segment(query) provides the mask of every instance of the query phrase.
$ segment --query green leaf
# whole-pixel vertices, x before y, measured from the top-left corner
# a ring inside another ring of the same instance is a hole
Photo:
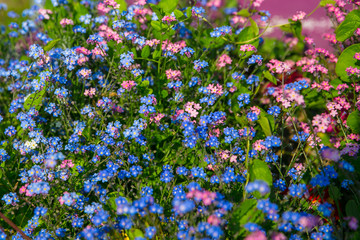
[[[360,212],[359,207],[354,200],[349,200],[346,205],[345,210],[347,216],[353,216],[357,218],[358,219],[360,219]]]
[[[242,30],[241,31],[238,36],[238,41],[243,42],[249,41],[250,40],[256,37],[256,35],[254,31],[255,29],[251,27],[246,27]]]
[[[241,237],[244,233],[245,235],[245,230],[243,226],[244,225],[249,222],[256,223],[263,221],[263,217],[261,211],[257,209],[257,200],[253,199],[248,199],[241,203],[239,207],[235,208],[232,214],[232,216],[229,222],[229,227],[232,233],[231,233],[234,237],[238,232]]]
[[[354,44],[345,49],[341,54],[338,59],[335,70],[336,73],[343,81],[350,82],[351,80],[347,73],[346,74],[346,69],[351,66],[351,67],[355,67],[359,66],[358,64],[358,60],[354,59],[354,57],[355,53],[360,52],[360,44]]]
[[[179,11],[181,10],[175,9],[174,12],[174,14],[177,20],[181,21],[187,18],[186,17],[183,13],[184,12]]]
[[[162,90],[161,93],[162,97],[165,98],[168,96],[168,91],[166,90]]]
[[[165,13],[170,14],[176,9],[178,2],[178,0],[161,0],[158,4],[157,6],[162,9],[163,9]]]
[[[270,123],[268,118],[265,112],[261,112],[260,115],[260,117],[258,121],[260,125],[266,136],[271,136],[272,134]]]
[[[187,7],[186,12],[187,19],[188,17],[189,19],[192,15],[192,11],[191,7]]]
[[[338,187],[334,186],[335,185],[330,185],[330,192],[329,190],[330,196],[331,198],[336,201],[336,200],[340,200],[342,195],[341,192]]]
[[[51,50],[56,44],[56,43],[60,41],[60,39],[56,39],[51,41],[45,46],[44,46],[43,50],[46,51],[46,52]]]
[[[35,107],[35,109],[39,110],[41,106],[42,100],[46,92],[45,88],[39,92],[34,93],[32,94],[28,97],[27,98],[24,103],[24,108],[25,110],[29,110],[31,107]]]
[[[130,240],[135,240],[135,238],[140,237],[144,238],[144,234],[143,233],[140,229],[135,229],[133,228],[129,230],[128,229],[127,234]]]
[[[116,199],[117,198],[121,196],[123,197],[124,195],[122,193],[118,192],[112,192],[108,194],[109,200],[108,198],[109,205],[112,209],[116,211],[117,210],[117,206],[115,201]]]
[[[161,23],[158,21],[151,21],[151,25],[155,30],[160,31],[161,31],[162,27],[161,29]]]
[[[237,15],[244,17],[250,17],[251,15],[248,10],[249,9],[244,9],[240,10],[238,13],[237,11]]]
[[[259,28],[256,22],[251,18],[249,18],[249,20],[251,24],[251,28],[255,35],[258,35],[259,33]]]
[[[291,33],[300,40],[303,40],[304,38],[304,36],[302,34],[302,25],[300,21],[294,21],[290,19],[288,24],[281,25],[279,28],[283,31],[287,33]]]
[[[119,8],[120,12],[125,11],[127,11],[127,4],[125,0],[115,0],[119,5],[120,3],[120,7]]]
[[[77,14],[82,15],[89,13],[88,9],[85,6],[79,2],[74,1],[73,3],[74,9]]]
[[[252,164],[251,164],[249,173],[250,175],[250,181],[258,180],[262,180],[268,183],[270,187],[272,184],[272,175],[270,170],[267,164],[263,161],[256,159],[255,159]]]
[[[360,112],[357,110],[349,114],[349,115],[347,119],[346,123],[354,133],[359,134],[360,132]]]
[[[335,31],[337,41],[344,41],[352,36],[357,28],[360,26],[360,10],[354,10],[347,14],[344,21],[339,25]]]
[[[142,50],[141,55],[142,58],[147,58],[150,54],[150,48],[147,44]]]
[[[149,81],[147,80],[143,81],[142,81],[140,85],[141,87],[145,87],[149,86]]]
[[[134,58],[137,58],[137,52],[135,47],[131,49],[131,52],[134,54]]]
[[[277,79],[268,71],[266,71],[262,74],[264,74],[264,77],[274,84],[277,85]]]
[[[153,4],[149,4],[152,10],[155,12],[159,19],[161,19],[165,16],[164,15],[157,5]]]
[[[321,7],[324,7],[328,4],[334,5],[336,2],[333,0],[321,0],[319,4]]]
[[[152,55],[153,59],[155,59],[162,57],[161,56],[161,51],[159,50],[155,50],[153,53],[153,57]]]

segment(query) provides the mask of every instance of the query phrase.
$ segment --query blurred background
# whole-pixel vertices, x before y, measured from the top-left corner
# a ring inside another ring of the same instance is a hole
[[[316,7],[320,0],[264,0],[264,1],[259,9],[264,10],[268,10],[271,14],[271,25],[274,25],[287,23],[288,19],[292,17],[298,11],[303,11],[308,14]],[[330,20],[326,17],[326,13],[324,9],[318,9],[313,15],[303,21],[303,34],[312,37],[315,41],[317,47],[325,47],[330,46],[328,42],[322,39],[322,35],[325,33],[330,32],[331,28],[331,24]],[[11,10],[19,14],[25,9],[30,7],[32,0],[0,0],[0,3],[7,3],[9,12]],[[270,32],[268,29],[268,35],[275,37],[281,34],[278,29],[270,29]],[[9,20],[6,16],[0,14],[0,24],[8,24]],[[127,0],[128,3],[135,1],[133,0]],[[225,0],[223,5],[226,5],[227,0]],[[238,0],[238,2],[242,2],[244,0]]]

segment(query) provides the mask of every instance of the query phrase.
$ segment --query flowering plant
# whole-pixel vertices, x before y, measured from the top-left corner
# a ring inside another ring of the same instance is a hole
[[[303,36],[301,21],[312,15],[298,11],[286,25],[272,26],[270,13],[259,9],[263,0],[255,0],[240,6],[215,0],[185,3],[174,0],[139,0],[128,6],[124,0],[47,0],[38,2],[20,15],[11,11],[7,13],[13,22],[0,28],[0,134],[0,239],[242,239],[251,240],[274,239],[359,239],[359,186],[360,88],[359,1],[321,0],[317,8],[324,7],[333,23],[335,32],[325,34],[333,49],[318,48],[309,36]],[[263,37],[269,27],[279,27],[285,33],[282,39]],[[0,14],[6,13],[6,4],[0,4]],[[224,13],[226,17],[218,18],[219,13]]]

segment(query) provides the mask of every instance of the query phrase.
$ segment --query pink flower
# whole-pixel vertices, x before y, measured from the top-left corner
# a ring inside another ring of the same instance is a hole
[[[285,62],[281,62],[281,61],[274,59],[272,59],[265,65],[269,68],[270,72],[274,73],[275,72],[279,74],[284,73],[285,73],[291,70],[291,67],[295,64],[292,62],[288,62],[290,61]]]
[[[104,3],[100,2],[99,3],[97,6],[97,9],[100,15],[104,15],[111,11],[111,8],[107,7]]]
[[[61,24],[63,28],[64,27],[68,25],[74,25],[74,24],[73,20],[64,18],[64,20],[63,18],[60,22],[60,26]]]
[[[224,54],[220,56],[217,61],[216,65],[219,69],[226,66],[226,64],[231,64],[232,62],[231,58],[226,54]]]
[[[217,216],[213,214],[214,215],[210,215],[207,220],[208,223],[214,226],[219,226],[221,222],[221,221]]]
[[[22,194],[26,192],[26,189],[29,184],[25,184],[27,185],[21,187],[19,191],[20,194]]]
[[[230,158],[230,161],[231,163],[235,163],[237,158],[237,156],[236,155],[232,155]]]
[[[133,81],[124,81],[121,85],[123,88],[129,91],[135,86],[136,86],[136,83]]]
[[[271,239],[274,240],[285,240],[288,238],[282,233],[278,233],[274,232],[271,236]]]
[[[120,7],[120,3],[119,5],[116,1],[112,0],[104,0],[105,5],[107,6],[111,6],[115,9],[118,9]]]
[[[62,195],[59,199],[60,205],[63,205],[65,201],[64,202]]]
[[[175,70],[169,69],[167,70],[166,71],[166,76],[168,80],[172,79],[173,80],[179,80],[181,77],[181,72],[179,70]]]
[[[249,44],[244,44],[246,45],[241,45],[240,47],[240,51],[248,52],[249,51],[254,51],[256,52],[257,50],[253,45]]]
[[[245,240],[267,240],[266,235],[261,231],[256,231],[252,233],[245,238]]]
[[[175,17],[170,15],[171,16],[164,16],[162,19],[163,22],[167,22],[168,24],[174,21],[176,21],[176,18]]]
[[[306,228],[310,230],[317,225],[317,224],[319,220],[319,218],[314,216],[310,216],[306,217],[304,216],[299,219],[299,224]]]
[[[48,20],[50,18],[49,14],[50,14],[54,13],[50,10],[48,9],[39,9],[38,12],[43,18]]]
[[[295,21],[303,20],[306,15],[306,13],[302,11],[298,11],[294,16],[293,14],[292,20]]]
[[[221,7],[222,1],[220,0],[209,0],[211,1],[207,2],[206,6],[209,7],[217,8]]]
[[[264,0],[256,0],[253,2],[253,6],[256,7],[260,7],[262,3]]]

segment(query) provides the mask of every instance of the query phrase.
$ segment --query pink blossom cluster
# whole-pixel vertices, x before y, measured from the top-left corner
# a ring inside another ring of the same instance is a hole
[[[63,28],[64,27],[68,25],[74,25],[74,24],[73,20],[65,18],[64,18],[60,20],[60,24]]]
[[[220,56],[217,61],[216,65],[218,68],[219,69],[224,67],[228,64],[231,64],[232,62],[231,58],[226,54],[224,54]]]
[[[108,13],[112,10],[109,6],[108,8],[107,5],[105,3],[101,2],[99,2],[97,6],[97,8],[99,15],[104,15]]]
[[[360,60],[360,52],[356,52],[358,53],[355,53],[354,57],[355,59]]]
[[[214,85],[216,84],[210,84],[206,87],[210,92],[212,94],[216,94],[220,96],[222,95],[224,91],[223,90],[223,89],[222,85],[218,84]]]
[[[186,48],[186,42],[182,40],[183,41],[179,41],[175,43],[171,43],[169,40],[165,40],[162,45],[162,50],[165,50],[169,51],[174,54],[180,52],[185,46]]]
[[[263,151],[263,150],[265,151],[269,149],[261,143],[265,141],[263,140],[256,140],[253,144],[252,146],[254,150],[259,151]]]
[[[104,0],[105,7],[106,6],[111,6],[115,9],[118,9],[120,7],[120,3],[119,5],[116,1],[112,0]]]
[[[360,69],[359,69],[355,67],[349,66],[351,67],[346,68],[346,71],[349,76],[355,76],[359,77],[360,75]]]
[[[66,168],[66,167],[70,168],[74,167],[74,165],[71,159],[67,160],[63,160],[60,166],[60,168]]]
[[[94,88],[89,88],[91,89],[86,89],[84,93],[85,96],[89,96],[91,98],[96,95],[96,89]]]
[[[256,0],[253,2],[253,6],[256,7],[260,7],[264,0]]]
[[[315,115],[312,121],[312,125],[314,126],[314,131],[316,132],[320,132],[325,133],[327,129],[331,123],[331,116],[330,118],[329,114],[323,113],[321,114]]]
[[[345,91],[345,90],[349,88],[349,86],[348,85],[344,83],[345,84],[339,84],[336,88],[336,89],[338,92],[338,94],[340,94]]]
[[[113,40],[118,43],[121,43],[122,41],[122,39],[118,33],[114,31],[108,26],[104,24],[103,24],[99,26],[98,30],[99,30],[98,34],[105,39],[109,40],[107,41]],[[106,43],[105,41],[104,43]]]
[[[189,191],[186,195],[186,198],[190,199],[194,199],[197,203],[202,202],[205,206],[209,206],[210,205],[215,201],[216,197],[216,193],[205,190],[202,191],[198,190],[191,190],[193,191]]]
[[[191,117],[196,117],[198,114],[199,112],[197,111],[201,109],[201,108],[200,104],[192,102],[188,102],[184,105],[185,111],[185,112],[189,113]]]
[[[92,69],[88,69],[84,68],[79,71],[79,75],[82,77],[80,78],[87,79],[91,76],[92,71],[90,70]]]
[[[151,47],[158,46],[156,45],[160,44],[160,40],[156,39],[149,39],[151,40],[146,40],[146,43],[145,44]]]
[[[50,14],[54,13],[50,10],[48,9],[39,9],[38,11],[39,15],[43,17],[43,18],[47,20],[50,19],[49,13]]]
[[[335,34],[329,33],[325,33],[324,35],[323,33],[323,38],[333,44],[336,44],[337,43],[336,36]]]
[[[167,22],[168,24],[174,21],[176,21],[176,18],[174,16],[170,15],[166,16],[165,15],[162,19],[163,22]]]
[[[305,105],[304,96],[295,91],[291,89],[287,89],[283,90],[281,88],[277,88],[272,95],[273,96],[275,97],[276,101],[282,104],[285,108],[289,108],[293,102],[297,104],[298,105]]]
[[[292,20],[295,21],[299,21],[304,19],[306,15],[306,13],[302,11],[298,11],[294,16],[293,14]]]
[[[290,60],[283,62],[280,61],[276,59],[271,59],[266,65],[269,69],[270,72],[275,73],[282,74],[280,73],[285,73],[289,72],[294,65],[294,62]]]
[[[221,7],[222,3],[222,0],[209,0],[211,1],[207,2],[206,6],[208,7],[215,8],[215,9]]]
[[[256,52],[257,51],[256,47],[250,44],[245,44],[240,46],[240,51],[247,52],[252,51]]]
[[[332,13],[336,18],[339,23],[340,23],[345,20],[345,16],[343,11],[340,8],[340,7],[345,5],[342,1],[338,1],[338,3],[339,7],[335,7],[335,6],[330,4],[326,5],[329,7],[327,9],[329,13]]]
[[[88,55],[92,54],[90,53],[92,52],[84,47],[80,47],[76,49],[76,53],[80,56],[78,60],[77,61],[77,62],[80,66],[87,62],[88,60],[89,62],[89,58]]]
[[[232,25],[241,24],[245,24],[247,20],[247,18],[240,16],[236,15],[236,13],[234,13],[233,17],[231,19],[231,23]]]
[[[345,110],[349,110],[351,107],[350,103],[347,102],[345,97],[336,97],[333,102],[327,103],[327,108],[330,112],[330,114],[333,118],[334,117],[339,114],[338,111]]]
[[[123,81],[121,85],[123,88],[129,91],[134,87],[137,85],[134,81],[130,80],[128,81]]]
[[[161,119],[165,117],[165,115],[161,113],[153,113],[152,115],[151,113],[150,119],[150,123],[154,122],[155,124],[159,125],[161,120]]]
[[[166,76],[168,80],[177,80],[181,79],[181,71],[177,70],[168,69],[167,71],[166,69]]]
[[[322,81],[320,84],[316,82],[313,82],[313,85],[312,83],[311,88],[320,90],[329,91],[329,90],[335,88],[327,81]]]

